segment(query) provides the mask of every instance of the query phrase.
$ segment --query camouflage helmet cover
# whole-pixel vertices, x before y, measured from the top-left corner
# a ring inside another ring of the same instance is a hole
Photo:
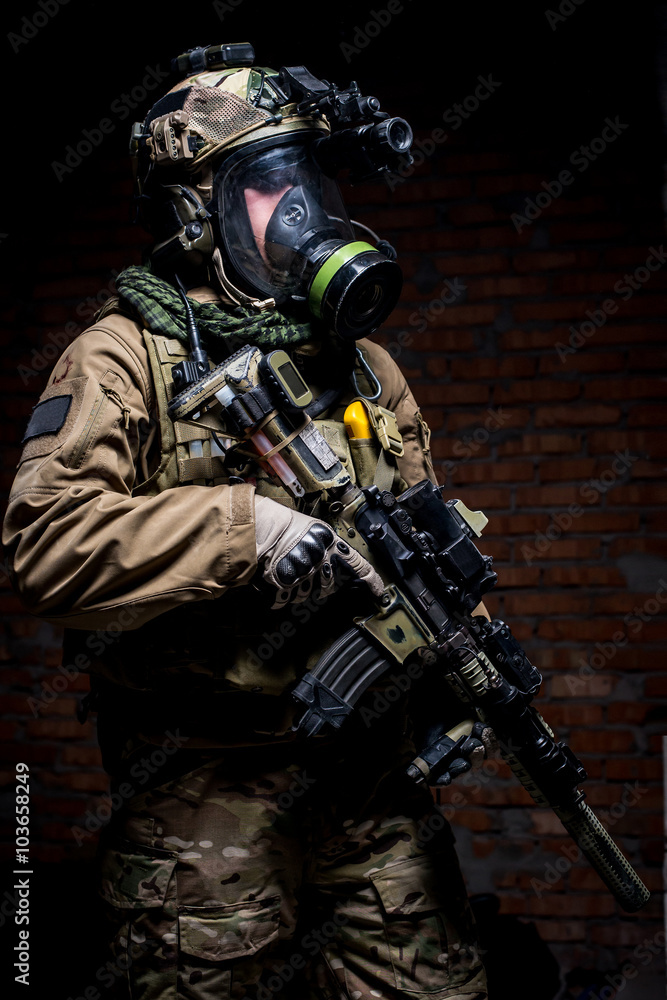
[[[256,67],[235,67],[224,70],[206,71],[183,79],[154,105],[142,126],[145,145],[142,156],[139,148],[139,180],[149,165],[181,166],[187,173],[186,183],[196,189],[204,201],[210,196],[212,173],[225,155],[243,145],[290,132],[308,131],[326,135],[331,131],[325,116],[299,115],[278,84],[279,73],[272,69]],[[166,129],[159,127],[164,121]]]

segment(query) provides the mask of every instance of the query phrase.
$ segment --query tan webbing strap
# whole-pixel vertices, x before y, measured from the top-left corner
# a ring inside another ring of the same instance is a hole
[[[151,369],[157,407],[160,436],[160,462],[159,467],[143,487],[144,491],[155,494],[178,485],[178,470],[176,462],[176,439],[174,425],[168,414],[167,406],[171,395],[168,391],[159,354],[158,342],[165,338],[154,337],[146,328],[143,335]],[[169,371],[169,389],[173,385]]]
[[[386,490],[391,490],[394,480],[396,469],[389,461],[385,450],[381,449],[379,454],[374,477],[374,483],[381,491]]]
[[[179,482],[184,483],[199,480],[203,481],[226,477],[226,473],[221,459],[216,456],[205,456],[199,457],[192,457],[178,458]]]
[[[295,429],[284,439],[267,452],[258,457],[263,461],[267,461],[280,451],[290,444],[307,426],[311,422],[311,418],[305,413],[305,418],[302,424]]]
[[[186,422],[179,420],[174,423],[174,427],[177,441],[184,444],[194,441],[200,441],[203,439],[202,432],[202,426],[195,422]]]

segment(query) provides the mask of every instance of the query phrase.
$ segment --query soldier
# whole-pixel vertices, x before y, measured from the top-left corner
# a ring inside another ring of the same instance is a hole
[[[179,390],[244,344],[287,350],[315,398],[307,411],[355,482],[400,491],[433,474],[427,427],[396,363],[367,337],[391,313],[400,292],[400,273],[389,244],[359,240],[333,177],[340,165],[359,177],[375,174],[411,143],[408,123],[382,115],[376,100],[333,88],[298,67],[280,71],[252,67],[252,48],[242,45],[195,49],[178,60],[186,75],[133,130],[139,208],[154,240],[144,267],[128,267],[117,279],[118,294],[61,356],[31,417],[4,528],[17,588],[32,613],[66,627],[66,657],[88,662],[103,758],[112,781],[114,812],[101,844],[101,889],[111,925],[118,996],[146,1000],[293,997],[368,999],[429,996],[483,1000],[487,995],[474,926],[449,830],[429,795],[400,777],[413,752],[406,709],[403,678],[387,679],[366,694],[373,727],[353,718],[338,737],[295,738],[291,689],[363,605],[384,588],[374,568],[327,525],[319,498],[296,499],[267,467],[208,428],[170,419],[168,403]],[[342,421],[345,407],[356,397],[374,414],[395,414],[394,430],[377,451],[353,453]],[[90,642],[91,629],[117,637],[115,642]]]

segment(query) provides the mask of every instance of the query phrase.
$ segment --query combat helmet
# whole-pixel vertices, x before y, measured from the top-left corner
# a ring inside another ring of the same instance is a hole
[[[254,50],[248,42],[191,49],[173,61],[171,69],[185,77],[152,107],[144,121],[133,126],[131,146],[141,218],[155,240],[150,255],[152,268],[164,277],[206,271],[210,280],[215,277],[229,302],[259,310],[277,308],[314,317],[346,339],[356,339],[375,330],[395,306],[403,282],[394,249],[366,228],[349,220],[336,179],[342,171],[351,182],[374,178],[408,160],[413,133],[405,119],[388,117],[375,97],[363,97],[356,83],[343,90],[314,76],[303,66],[271,68],[254,66]]]

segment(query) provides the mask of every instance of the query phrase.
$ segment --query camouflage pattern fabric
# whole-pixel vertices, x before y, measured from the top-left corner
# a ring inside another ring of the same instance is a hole
[[[189,297],[204,345],[224,344],[230,353],[247,343],[261,347],[274,348],[303,343],[314,337],[310,323],[290,320],[275,308],[259,313],[241,306],[222,307],[216,303],[201,303]],[[147,328],[152,332],[175,338],[188,344],[185,308],[182,298],[174,286],[153,274],[147,267],[133,265],[125,269],[116,279],[116,287],[121,299],[136,311]]]
[[[132,798],[107,830],[102,853],[102,892],[113,928],[113,960],[122,974],[115,997],[136,1000],[386,1000],[430,998],[434,1000],[486,1000],[485,974],[475,944],[475,929],[449,830],[433,806],[429,791],[415,790],[397,771],[410,754],[395,743],[392,754],[369,751],[368,745],[348,740],[342,751],[342,743],[241,748],[199,763],[193,770]]]

